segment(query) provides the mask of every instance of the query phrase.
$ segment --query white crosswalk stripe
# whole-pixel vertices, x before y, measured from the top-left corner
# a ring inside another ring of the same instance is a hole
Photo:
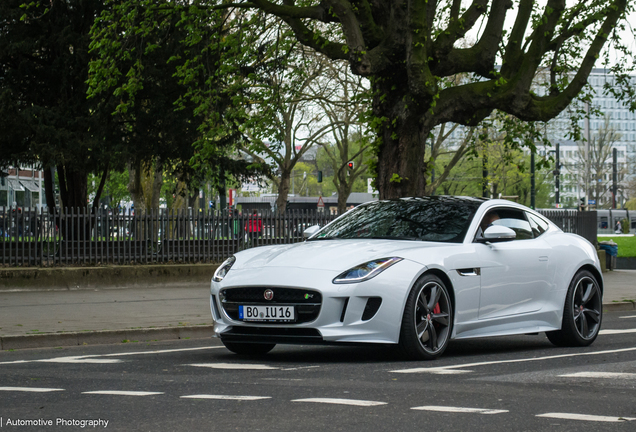
[[[83,394],[102,395],[110,395],[133,396],[141,396],[160,395],[165,393],[159,392],[137,391],[132,391],[110,390],[100,390],[96,391],[81,392]]]
[[[386,402],[373,401],[363,400],[345,399],[337,398],[307,398],[305,399],[296,399],[291,402],[302,402],[317,403],[334,404],[343,405],[360,406],[369,407],[373,406],[386,405]]]
[[[604,416],[592,415],[569,413],[546,413],[542,414],[536,415],[536,417],[550,418],[556,419],[575,420],[585,421],[606,422],[621,422],[632,421],[636,420],[636,418]]]
[[[576,378],[596,378],[619,379],[636,379],[636,373],[627,373],[605,372],[579,372],[575,373],[559,375],[559,377]]]
[[[623,334],[627,334],[636,333],[636,329],[610,329],[606,330],[601,330],[598,335],[610,335]]]
[[[446,406],[421,406],[419,407],[412,407],[411,410],[419,410],[440,412],[459,413],[466,413],[489,414],[497,414],[510,412],[506,410],[488,409],[480,408],[454,407]]]
[[[254,364],[228,363],[200,363],[198,364],[186,364],[186,366],[201,367],[217,369],[238,370],[277,370],[281,368],[266,365]]]
[[[262,400],[265,399],[271,399],[271,396],[248,396],[226,395],[219,395],[201,394],[196,395],[190,395],[180,396],[180,398],[187,399],[202,399],[225,400],[248,401]]]
[[[0,391],[6,391],[29,392],[34,392],[41,393],[46,392],[65,391],[65,389],[53,388],[43,388],[21,387],[0,387]]]

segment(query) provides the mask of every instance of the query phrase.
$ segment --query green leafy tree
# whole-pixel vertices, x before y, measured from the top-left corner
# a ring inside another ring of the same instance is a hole
[[[93,172],[100,176],[93,206],[97,205],[111,162],[118,157],[118,142],[113,139],[110,115],[100,109],[97,103],[86,98],[88,73],[90,35],[89,31],[94,19],[103,9],[103,0],[35,0],[26,4],[21,0],[3,0],[0,4],[0,131],[0,165],[32,163],[41,165],[44,169],[47,202],[54,203],[54,177],[50,167],[56,167],[62,207],[87,208],[88,175]]]
[[[448,122],[471,126],[477,125],[497,109],[525,121],[546,121],[558,115],[585,87],[588,76],[608,39],[624,56],[614,69],[622,84],[621,95],[634,97],[625,71],[633,68],[632,55],[617,30],[624,29],[627,14],[635,7],[626,0],[578,2],[568,6],[564,0],[532,1],[474,0],[465,8],[459,0],[446,1],[406,2],[401,0],[361,1],[335,0],[309,2],[254,0],[220,5],[226,7],[256,8],[282,18],[293,31],[297,40],[334,60],[348,60],[353,73],[370,78],[374,94],[373,109],[378,161],[376,182],[382,198],[425,194],[427,165],[423,165],[426,139],[435,126]],[[545,69],[549,71],[546,94],[539,96],[532,90],[535,77]],[[461,43],[468,33],[478,29],[480,35],[473,46],[463,49]],[[471,80],[456,85],[452,78],[457,74],[471,74]],[[506,18],[515,14],[512,30],[505,30]]]
[[[265,69],[260,75],[252,74],[248,82],[251,102],[247,107],[247,120],[241,129],[247,137],[243,150],[261,165],[268,165],[272,167],[269,178],[275,185],[278,195],[275,208],[280,212],[284,212],[290,190],[291,175],[295,167],[310,149],[320,143],[324,136],[335,128],[339,121],[330,119],[321,108],[319,102],[327,98],[326,89],[320,86],[320,78],[326,66],[315,54],[296,43],[289,46],[281,42],[290,40],[277,34],[277,42],[268,54],[279,62],[280,67]]]
[[[487,197],[505,197],[529,206],[531,202],[531,156],[523,150],[523,146],[519,142],[507,140],[506,131],[494,126],[480,131],[472,130],[477,139],[472,143],[470,152],[447,172],[447,164],[455,160],[456,153],[452,151],[442,152],[436,161],[436,169],[447,174],[435,192],[449,195],[482,196],[485,187]],[[549,168],[549,160],[544,157],[537,156],[535,163],[535,203],[537,207],[550,207],[551,198],[550,194],[553,189],[552,178],[552,173]],[[434,184],[438,183],[437,178]]]
[[[126,201],[130,200],[130,196],[128,188],[129,175],[127,171],[119,172],[110,169],[103,188],[102,198],[102,202],[111,208],[118,208],[122,201]],[[88,190],[89,196],[95,196],[98,189],[101,178],[91,173],[88,180]]]
[[[231,33],[227,24],[228,12],[199,13],[184,3],[161,0],[150,5],[144,2],[107,2],[108,6],[97,19],[93,28],[91,49],[96,57],[91,63],[89,96],[105,104],[114,103],[113,117],[126,150],[123,157],[130,175],[129,189],[137,211],[159,206],[163,178],[167,175],[176,178],[175,204],[182,208],[195,202],[204,179],[212,182],[224,196],[226,179],[260,175],[260,168],[234,156],[236,149],[243,137],[234,118],[238,114],[233,109],[234,98],[242,98],[242,87],[226,77],[228,72],[237,76],[249,74],[249,67],[240,61],[239,35]],[[236,59],[230,72],[226,67],[226,55]],[[230,53],[232,47],[239,47]]]
[[[349,196],[358,180],[368,172],[370,167],[377,165],[371,148],[371,139],[368,133],[368,129],[363,121],[368,111],[369,93],[366,79],[351,74],[346,62],[332,62],[325,64],[325,71],[320,79],[312,84],[312,92],[316,97],[316,102],[320,108],[327,116],[329,123],[333,126],[328,142],[321,142],[321,150],[329,162],[330,170],[333,174],[331,179],[338,194],[338,212],[342,214],[346,211],[346,204]],[[353,167],[348,166],[353,161]]]
[[[625,29],[627,14],[634,10],[634,4],[625,0],[596,0],[566,4],[565,0],[518,0],[474,0],[466,4],[459,0],[421,2],[398,0],[311,0],[300,2],[293,0],[253,0],[247,1],[203,0],[188,4],[187,12],[179,3],[156,6],[156,10],[179,9],[186,14],[215,16],[217,10],[229,10],[228,20],[234,27],[234,35],[242,35],[223,45],[240,56],[263,44],[235,44],[260,26],[247,29],[244,22],[268,22],[260,12],[277,17],[286,23],[296,40],[333,60],[347,60],[353,72],[370,80],[373,97],[370,124],[376,135],[374,150],[378,157],[376,184],[382,198],[424,194],[429,162],[424,160],[426,139],[436,126],[450,122],[476,127],[496,109],[528,122],[546,121],[558,115],[584,90],[589,74],[608,43],[621,54],[612,69],[617,78],[616,86],[606,89],[633,103],[635,94],[627,73],[634,68],[633,56],[620,32]],[[151,12],[155,3],[145,0],[122,0],[121,5],[141,7],[130,30],[150,28],[155,21]],[[464,42],[470,32],[477,34],[476,42],[467,48]],[[542,92],[536,92],[536,79],[541,75],[546,77]],[[196,74],[203,66],[197,61],[186,68]],[[458,81],[453,78],[463,73],[467,79]],[[512,28],[506,29],[507,18],[512,18]],[[240,21],[233,17],[248,17]]]

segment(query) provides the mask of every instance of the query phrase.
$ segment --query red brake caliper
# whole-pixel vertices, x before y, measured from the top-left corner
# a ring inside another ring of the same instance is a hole
[[[440,309],[439,303],[437,303],[434,308],[433,311],[434,314],[439,314],[441,311],[441,307]]]

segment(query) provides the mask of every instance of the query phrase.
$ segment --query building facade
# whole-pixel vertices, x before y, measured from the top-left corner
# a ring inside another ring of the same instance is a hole
[[[29,209],[38,209],[46,203],[44,192],[44,187],[43,172],[33,167],[10,167],[3,173],[8,175],[4,176],[0,176],[0,209],[16,208]]]

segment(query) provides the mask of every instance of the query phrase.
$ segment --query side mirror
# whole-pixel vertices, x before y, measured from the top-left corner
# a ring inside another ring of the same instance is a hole
[[[483,233],[483,237],[485,241],[494,242],[498,242],[512,240],[516,239],[516,232],[510,228],[500,225],[492,225],[487,228]]]
[[[304,238],[308,238],[310,237],[320,230],[320,226],[316,225],[314,225],[307,228],[303,231],[303,236]]]

